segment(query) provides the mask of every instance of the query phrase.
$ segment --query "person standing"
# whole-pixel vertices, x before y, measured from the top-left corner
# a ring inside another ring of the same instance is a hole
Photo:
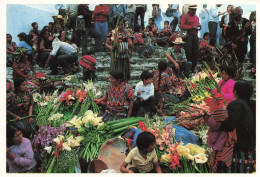
[[[189,9],[188,13],[184,14],[181,19],[180,29],[189,31],[188,32],[188,34],[185,46],[184,48],[186,53],[187,59],[187,60],[192,62],[192,67],[191,69],[193,73],[195,68],[196,67],[198,55],[199,55],[199,49],[198,30],[202,29],[201,28],[201,25],[200,25],[198,16],[196,15],[197,5],[193,4],[191,4],[190,6],[189,4]]]
[[[203,4],[203,8],[199,14],[200,21],[201,23],[200,38],[202,38],[205,32],[209,32],[208,24],[209,20],[209,13],[207,9],[207,4]]]
[[[141,22],[141,26],[143,31],[145,29],[144,24],[144,19],[145,13],[147,9],[147,5],[145,4],[136,4],[136,8],[135,21],[135,25],[139,24],[138,23],[138,18],[140,15]]]
[[[80,4],[78,7],[78,15],[83,15],[83,16],[85,20],[85,32],[82,33],[82,54],[83,56],[87,54],[91,52],[92,53],[96,52],[101,50],[101,36],[92,25],[92,17],[93,11],[90,11],[88,5],[89,4]],[[95,38],[95,44],[94,49],[93,49],[89,52],[87,50],[87,41],[89,34],[92,34]]]
[[[76,36],[75,30],[77,15],[78,17],[78,4],[68,4],[69,14],[69,28],[73,30],[72,35],[72,41],[73,43],[77,43],[76,39],[75,35]]]
[[[101,39],[102,47],[102,51],[104,48],[104,43],[105,43],[108,31],[108,23],[107,23],[109,12],[109,6],[104,4],[100,4],[95,7],[93,17],[94,15],[95,28],[97,31],[101,36],[102,40]]]
[[[219,17],[220,15],[224,15],[226,12],[221,13],[219,12],[218,11],[218,7],[219,7],[223,4],[216,4],[216,6],[212,7],[209,11],[209,19],[208,26],[211,38],[211,39],[215,39],[215,41],[217,36],[216,32],[217,34],[217,29],[219,21]]]
[[[231,46],[233,51],[234,49],[234,52],[232,52],[232,58],[235,59],[236,57],[239,63],[238,70],[235,77],[240,78],[241,76],[243,63],[247,52],[248,36],[249,35],[251,35],[252,31],[250,23],[248,19],[244,18],[242,18],[242,15],[243,11],[240,6],[234,9],[231,14],[231,20],[228,25],[227,32],[226,31],[227,38],[231,39]]]
[[[173,19],[170,24],[170,25],[172,28],[173,32],[177,31],[176,30],[176,28],[179,22],[179,18],[180,14],[179,9],[179,4],[168,4],[168,6],[171,12],[171,14],[173,18]]]
[[[226,39],[226,30],[228,26],[228,24],[230,21],[230,15],[232,11],[234,8],[234,6],[232,5],[228,5],[227,8],[227,14],[222,16],[221,19],[219,26],[220,24],[220,28],[222,28],[222,36],[226,41],[229,39]]]
[[[132,29],[134,29],[135,22],[135,18],[136,6],[135,4],[127,4],[127,13],[128,11],[127,15],[129,23],[129,27]]]
[[[119,15],[125,20],[123,21],[127,21],[127,12],[126,5],[124,4],[113,4],[109,6],[109,22],[112,29],[115,29],[116,27],[117,20]]]

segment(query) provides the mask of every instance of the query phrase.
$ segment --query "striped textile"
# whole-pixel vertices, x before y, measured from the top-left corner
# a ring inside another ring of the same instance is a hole
[[[214,111],[212,115],[212,116],[215,120],[216,121],[220,122],[226,120],[224,119],[228,118],[228,113],[227,109],[221,109],[223,110]]]
[[[237,140],[236,128],[234,130],[228,133],[228,137],[226,141],[225,145],[222,151],[213,151],[210,158],[210,165],[214,172],[218,171],[217,170],[218,162],[222,161],[226,166],[229,170],[231,168],[233,152],[234,145]]]

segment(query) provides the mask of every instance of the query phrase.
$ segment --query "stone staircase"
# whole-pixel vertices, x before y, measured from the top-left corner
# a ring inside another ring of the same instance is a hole
[[[131,78],[129,82],[132,86],[133,88],[140,80],[140,75],[143,70],[148,70],[151,72],[158,68],[158,62],[163,59],[163,60],[167,61],[166,57],[165,56],[166,52],[171,48],[155,46],[155,51],[152,56],[152,58],[140,58],[138,54],[139,53],[133,52],[130,62],[131,74]],[[96,52],[93,57],[96,58],[97,62],[97,69],[96,74],[97,78],[94,84],[96,86],[97,86],[104,89],[109,82],[110,60],[110,52]],[[250,67],[249,58],[245,58],[245,63],[243,67],[243,71],[242,74],[244,75],[243,79],[249,81],[253,83],[255,90],[255,94],[256,92],[256,80],[251,78],[250,74],[251,72]],[[84,82],[83,77],[83,69],[84,68],[80,67],[79,72],[75,74],[77,77],[79,81],[79,83],[73,85],[79,85]],[[36,72],[42,72],[46,74],[50,72],[50,70],[48,69],[41,68],[37,65],[35,65],[35,68]],[[7,68],[6,73],[7,79],[13,80],[12,79],[12,68]],[[50,78],[60,78],[65,77],[62,75],[49,75]],[[90,39],[90,44],[92,45],[88,47],[90,48],[94,45],[93,39]],[[197,68],[201,67],[202,63],[199,59],[197,66]],[[82,55],[81,50],[79,53],[79,57],[83,56]],[[66,83],[67,86],[71,86],[72,84],[68,83]]]

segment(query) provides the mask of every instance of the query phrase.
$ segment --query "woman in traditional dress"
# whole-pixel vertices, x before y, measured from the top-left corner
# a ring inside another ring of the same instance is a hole
[[[140,25],[136,25],[134,28],[135,33],[134,34],[134,39],[135,37],[134,44],[134,51],[138,52],[138,53],[141,58],[150,57],[151,57],[152,54],[155,50],[154,46],[151,44],[147,44],[145,43],[143,38],[142,29]]]
[[[126,81],[130,80],[130,62],[129,60],[132,53],[133,46],[132,39],[132,35],[129,31],[125,29],[124,20],[120,19],[118,23],[118,28],[117,28],[111,32],[108,33],[108,37],[106,41],[105,45],[111,52],[111,56],[113,57],[111,63],[111,71],[117,70],[122,72],[124,81]]]
[[[11,92],[7,94],[7,118],[9,122],[10,120],[10,125],[12,125],[21,130],[25,136],[25,137],[29,137],[31,134],[35,132],[36,120],[33,118],[28,118],[20,119],[23,117],[28,116],[32,116],[33,110],[33,100],[32,95],[27,89],[27,82],[25,79],[21,78],[16,78],[14,81],[14,92]]]
[[[6,63],[7,67],[11,67],[13,63],[13,53],[17,48],[17,47],[16,43],[12,41],[12,36],[10,34],[6,34],[6,54],[7,58]]]
[[[119,71],[115,70],[115,71],[110,72],[110,77],[109,75],[110,83],[107,87],[105,94],[102,98],[95,100],[97,104],[101,103],[105,103],[106,104],[105,109],[105,113],[104,111],[103,118],[104,122],[109,121],[120,119],[120,118],[131,117],[132,113],[133,106],[134,100],[134,92],[130,85],[124,82],[122,82],[123,77],[123,73]]]
[[[35,76],[35,71],[31,63],[28,59],[27,53],[28,49],[24,47],[20,48],[20,47],[13,53],[14,57],[14,61],[12,66],[13,70],[13,80],[15,80],[17,78],[31,78]]]

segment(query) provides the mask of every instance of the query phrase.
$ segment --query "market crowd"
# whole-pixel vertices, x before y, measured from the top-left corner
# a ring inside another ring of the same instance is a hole
[[[217,173],[221,170],[227,172],[232,171],[229,159],[231,150],[235,159],[241,159],[242,151],[244,156],[252,155],[255,150],[255,105],[250,99],[253,93],[253,87],[247,82],[242,80],[242,69],[246,55],[250,58],[253,79],[255,78],[256,62],[256,11],[252,12],[249,19],[243,18],[243,9],[228,4],[226,12],[219,12],[218,8],[223,4],[217,4],[209,10],[204,3],[201,12],[197,12],[198,4],[186,4],[181,11],[178,4],[169,4],[166,12],[162,12],[159,4],[152,4],[152,15],[147,26],[144,25],[144,18],[147,13],[147,4],[100,4],[94,7],[94,11],[89,10],[88,4],[70,4],[67,9],[60,7],[58,15],[53,15],[53,22],[50,22],[40,30],[36,21],[31,24],[32,28],[29,32],[22,32],[17,35],[20,41],[18,45],[12,41],[12,35],[6,33],[6,65],[13,68],[13,81],[7,80],[7,165],[9,173],[38,172],[33,150],[30,141],[37,132],[36,119],[33,118],[33,103],[32,92],[35,88],[40,93],[54,90],[56,85],[48,79],[48,75],[70,75],[78,72],[79,67],[83,67],[84,80],[95,79],[96,61],[93,54],[100,52],[111,52],[111,71],[109,77],[109,84],[101,98],[95,100],[102,108],[101,110],[104,122],[129,117],[144,115],[144,113],[165,115],[167,102],[177,104],[187,99],[189,95],[184,78],[190,78],[197,70],[197,60],[203,60],[212,68],[221,62],[221,66],[216,67],[221,73],[222,80],[218,84],[227,104],[223,113],[229,117],[220,123],[213,118],[220,116],[214,114],[204,121],[211,127],[208,136],[208,145],[212,148],[215,159],[210,162]],[[129,173],[136,172],[161,172],[153,145],[155,141],[151,134],[142,134],[137,146],[140,151],[131,152],[121,167],[121,171]],[[157,45],[165,48],[165,60],[158,61],[158,69],[152,72],[146,70],[141,73],[140,77],[141,81],[134,88],[128,82],[131,78],[130,64],[133,52],[137,52],[141,60],[152,57]],[[224,65],[218,52],[222,47],[228,52],[226,56],[230,57],[229,66]],[[37,65],[45,69],[50,68],[51,73],[37,73],[33,67]],[[222,27],[222,43],[217,43],[217,26]],[[172,18],[172,21],[164,21],[161,27],[162,13]],[[94,48],[90,48],[89,39],[91,35],[95,40]],[[127,164],[134,162],[136,168],[126,169]],[[139,152],[146,160],[134,158]],[[235,133],[237,139],[236,143],[227,144],[233,140]],[[198,31],[201,31],[203,38],[198,38]],[[246,48],[250,41],[250,51]],[[83,57],[78,56],[80,49]],[[154,163],[154,170],[150,164]]]

